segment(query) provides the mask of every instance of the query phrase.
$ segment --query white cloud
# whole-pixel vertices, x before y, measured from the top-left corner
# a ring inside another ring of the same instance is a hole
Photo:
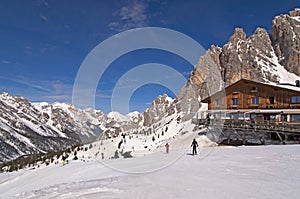
[[[39,83],[34,82],[23,77],[10,77],[0,76],[0,79],[11,81],[21,84],[25,85],[29,87],[43,91],[49,92],[50,90],[47,88],[38,84]]]
[[[71,84],[67,84],[58,80],[44,80],[46,81],[41,81],[38,83],[44,86],[42,87],[47,87],[47,89],[49,89],[47,93],[43,92],[39,93],[39,95],[34,97],[34,101],[43,101],[52,102],[56,101],[65,102],[71,103],[72,99],[72,86]]]
[[[54,101],[69,102],[70,104],[71,100],[71,96],[69,95],[47,95],[39,97],[38,98],[37,102],[38,101],[46,101],[50,102]]]
[[[129,29],[142,27],[147,26],[148,17],[146,11],[146,10],[148,6],[146,2],[140,1],[131,1],[130,3],[118,9],[114,14],[114,16],[118,18],[117,21],[112,21],[114,22],[109,23],[108,27],[112,30],[117,31],[124,31]]]
[[[29,98],[34,101],[49,101],[47,102],[56,101],[71,102],[72,93],[72,89],[73,85],[64,83],[60,81],[54,80],[55,81],[51,80],[52,81],[46,80],[38,81],[30,79],[26,77],[21,76],[15,77],[10,77],[0,76],[0,79],[10,81],[27,86],[29,88],[34,89],[34,95],[26,96],[26,90],[27,90],[28,93],[32,92],[27,89],[25,89],[25,93],[22,93],[24,96]],[[1,89],[7,92],[12,89],[15,90],[19,90],[23,88],[16,85],[15,86],[15,87],[5,89]]]
[[[11,62],[7,60],[2,60],[1,63],[6,64],[10,64]]]
[[[44,21],[48,22],[49,20],[47,16],[40,14],[40,18]]]

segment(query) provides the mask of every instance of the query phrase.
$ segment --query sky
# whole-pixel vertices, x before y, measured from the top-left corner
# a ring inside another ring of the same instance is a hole
[[[73,86],[78,72],[83,62],[91,51],[102,42],[115,35],[134,28],[153,27],[167,28],[184,34],[198,42],[206,50],[212,45],[222,46],[226,43],[236,27],[242,27],[248,36],[252,34],[257,27],[264,27],[270,34],[273,17],[279,14],[286,14],[291,10],[300,6],[300,2],[295,0],[284,0],[262,1],[254,0],[250,1],[234,0],[135,0],[89,0],[85,1],[75,0],[30,0],[26,1],[18,0],[0,0],[0,92],[7,92],[12,95],[20,95],[32,102],[65,102],[72,103]],[[111,111],[111,99],[114,88],[120,78],[130,70],[142,64],[153,63],[159,63],[172,67],[187,79],[194,66],[181,57],[172,53],[156,49],[142,49],[133,51],[119,57],[105,70],[98,83],[95,96],[95,108],[107,113]],[[132,94],[129,103],[129,111],[137,111],[141,112],[146,109],[157,96],[165,93],[174,98],[177,93],[162,85],[150,83],[141,86]]]

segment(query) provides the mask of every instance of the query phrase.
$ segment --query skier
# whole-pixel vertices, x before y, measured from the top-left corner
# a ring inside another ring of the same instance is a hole
[[[121,135],[123,138],[125,145],[126,143],[126,134],[122,133]]]
[[[192,148],[193,146],[192,151],[192,155],[197,155],[197,150],[198,144],[196,140],[195,139],[194,137],[192,144],[191,145]]]
[[[123,142],[123,139],[121,139],[121,140],[118,144],[118,149],[120,149]]]
[[[66,163],[66,158],[63,154],[62,159],[62,165],[63,167]]]
[[[168,155],[169,151],[169,145],[167,140],[165,146],[166,148],[166,152]]]

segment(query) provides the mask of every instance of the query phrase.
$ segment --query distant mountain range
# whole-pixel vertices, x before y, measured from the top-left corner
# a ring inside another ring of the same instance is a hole
[[[123,133],[130,134],[140,132],[168,132],[176,130],[179,136],[192,127],[183,124],[190,121],[196,112],[207,109],[201,102],[202,99],[217,91],[222,87],[232,84],[242,78],[263,82],[270,82],[293,83],[300,78],[300,9],[296,8],[288,14],[277,16],[273,19],[271,35],[264,28],[257,28],[254,34],[246,38],[246,33],[240,28],[236,28],[228,42],[222,47],[212,45],[200,59],[192,71],[188,80],[175,99],[171,99],[166,95],[158,96],[144,113],[133,112],[125,116],[113,111],[107,115],[98,110],[87,109],[82,110],[66,103],[32,103],[20,96],[13,97],[6,93],[0,94],[0,162],[8,161],[27,154],[56,150],[77,144],[86,143],[102,138],[109,138],[121,135]],[[214,75],[210,68],[217,68],[219,73]]]

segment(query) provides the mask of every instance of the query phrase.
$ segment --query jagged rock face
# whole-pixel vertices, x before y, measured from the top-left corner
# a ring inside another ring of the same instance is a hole
[[[264,81],[268,80],[274,82],[278,81],[278,76],[274,75],[274,67],[277,63],[273,63],[274,53],[271,41],[268,34],[265,29],[261,28],[257,28],[254,34],[247,38],[246,39],[246,34],[241,28],[237,28],[227,44],[225,44],[220,55],[220,62],[222,70],[222,76],[226,86],[231,84],[237,81],[242,78],[247,79],[251,79],[255,81]],[[263,66],[268,65],[266,68]]]
[[[290,72],[300,75],[300,9],[296,7],[296,9],[290,12],[290,15],[282,15],[275,17],[272,23],[272,37],[274,48],[276,53],[279,58],[281,64]]]
[[[197,99],[206,97],[219,90],[224,86],[227,86],[243,78],[264,82],[278,82],[293,83],[298,77],[300,73],[300,15],[299,17],[300,9],[296,9],[288,15],[280,15],[273,20],[273,24],[272,37],[268,34],[266,30],[262,28],[257,28],[253,34],[247,38],[245,33],[242,28],[236,28],[229,40],[222,48],[214,46],[211,47],[199,60],[190,76],[190,78],[177,97],[179,104],[190,104],[197,101]],[[220,75],[223,82],[219,81]],[[197,107],[196,102],[192,107]],[[288,75],[288,78],[283,77]]]
[[[142,124],[145,126],[149,126],[153,124],[154,122],[158,121],[162,118],[173,113],[174,111],[174,105],[172,105],[173,100],[169,97],[167,95],[163,95],[156,98],[152,103],[150,107],[143,112],[144,123]]]
[[[211,46],[211,48],[201,57],[191,73],[189,78],[185,86],[181,90],[177,96],[175,101],[176,103],[176,108],[178,112],[184,113],[182,116],[182,121],[186,121],[192,118],[195,114],[201,107],[201,98],[208,96],[219,90],[222,85],[222,82],[220,74],[220,68],[219,56],[221,52],[221,48],[215,46]]]

